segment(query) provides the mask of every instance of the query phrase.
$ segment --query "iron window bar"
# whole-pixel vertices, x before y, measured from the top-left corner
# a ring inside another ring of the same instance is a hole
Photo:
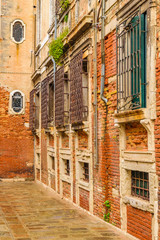
[[[131,192],[132,196],[140,197],[141,198],[145,200],[149,200],[149,174],[145,172],[133,171],[131,171]]]
[[[66,160],[66,164],[64,165],[66,165],[65,172],[66,170],[65,174],[69,176],[70,174],[70,161],[68,160]]]
[[[84,179],[82,180],[89,182],[89,164],[88,163],[84,163],[83,170],[84,168],[84,174],[83,172]]]
[[[139,10],[117,26],[116,29],[116,44],[117,76],[117,108],[118,112],[121,111],[140,108],[141,107],[145,107],[145,87],[146,83],[145,78],[145,46],[146,31],[145,16],[143,20],[140,9]],[[143,70],[143,81],[142,78],[142,72]],[[142,53],[143,55],[143,59],[141,59]],[[144,65],[142,70],[142,63]]]

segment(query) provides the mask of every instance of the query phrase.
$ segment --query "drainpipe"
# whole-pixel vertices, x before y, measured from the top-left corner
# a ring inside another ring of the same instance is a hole
[[[105,103],[107,106],[108,99],[105,98],[103,94],[104,94],[104,90],[105,78],[105,43],[104,39],[105,35],[105,0],[102,0],[102,11],[101,22],[102,26],[101,27],[101,65],[102,63],[101,68],[101,89],[100,96],[101,98]]]
[[[54,70],[53,68],[54,73],[53,74],[54,88],[54,105],[55,103],[55,77],[56,67],[56,63],[53,57],[51,57],[53,64]],[[54,39],[58,38],[57,37],[57,20],[56,7],[55,10],[55,24]],[[54,120],[55,118],[55,110],[54,112]]]
[[[97,2],[96,0],[96,5],[94,11],[94,57],[93,61],[94,67],[94,108],[95,106],[94,113],[94,164],[97,165],[98,163],[98,129],[97,112]]]

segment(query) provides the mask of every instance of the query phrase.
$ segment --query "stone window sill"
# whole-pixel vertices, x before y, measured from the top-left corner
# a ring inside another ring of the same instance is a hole
[[[154,211],[154,206],[149,202],[139,198],[131,196],[127,196],[123,198],[123,202],[126,204],[130,204],[132,207],[137,208],[141,210],[146,211],[153,213]]]
[[[147,108],[142,108],[140,109],[132,110],[124,111],[119,113],[115,113],[114,116],[115,120],[115,124],[124,123],[130,122],[132,121],[136,121],[140,120],[139,121],[144,119],[148,119],[149,117],[149,112]]]

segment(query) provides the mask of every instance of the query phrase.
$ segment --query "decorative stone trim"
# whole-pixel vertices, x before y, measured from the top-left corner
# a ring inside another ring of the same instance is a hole
[[[14,43],[19,44],[23,43],[25,39],[25,32],[26,30],[25,25],[22,20],[18,19],[15,19],[11,24],[11,39]],[[14,25],[16,22],[20,22],[22,24],[23,28],[23,36],[21,40],[22,41],[18,41],[18,43],[13,36],[13,29]]]
[[[25,114],[25,95],[19,90],[15,90],[10,93],[9,106],[9,114],[14,115],[18,115]],[[22,97],[23,105],[22,109],[18,112],[15,112],[12,107],[12,99],[13,95],[17,92],[19,92],[20,93]]]

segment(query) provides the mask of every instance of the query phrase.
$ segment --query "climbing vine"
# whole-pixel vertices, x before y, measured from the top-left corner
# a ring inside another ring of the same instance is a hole
[[[69,0],[60,0],[60,5],[61,13],[63,13],[69,6]]]
[[[109,200],[107,200],[104,202],[104,206],[105,205],[107,209],[107,213],[104,214],[104,220],[108,222],[110,221],[110,214],[111,206]]]
[[[65,29],[60,35],[57,39],[53,40],[52,41],[49,45],[49,55],[53,57],[56,63],[58,63],[60,59],[63,54],[63,40],[66,36],[68,33],[68,28],[65,28]]]

